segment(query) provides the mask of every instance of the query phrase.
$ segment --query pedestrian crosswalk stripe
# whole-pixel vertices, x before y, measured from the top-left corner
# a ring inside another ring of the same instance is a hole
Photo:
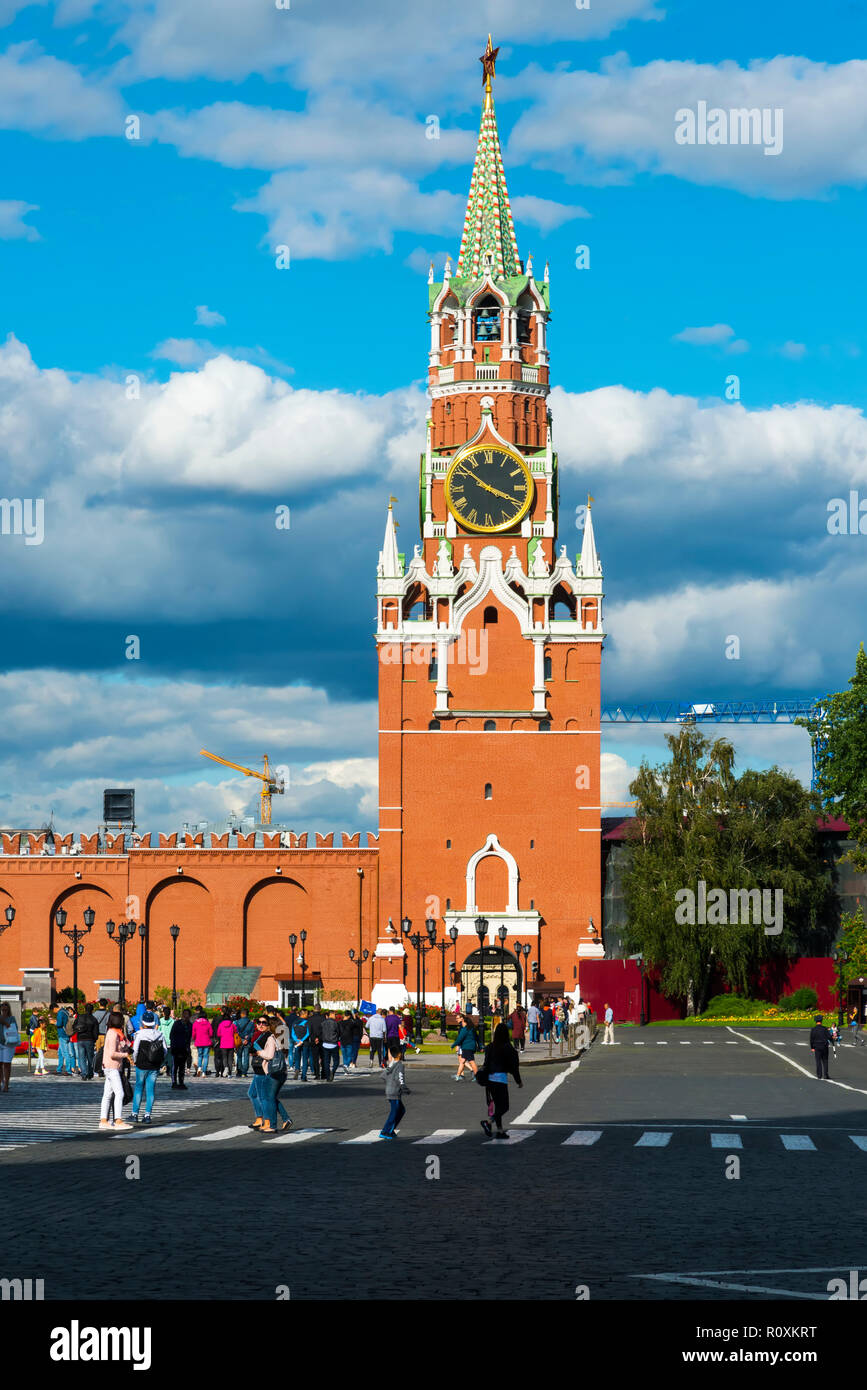
[[[739,1045],[735,1042],[731,1040],[726,1040],[726,1045],[736,1046]]]
[[[575,1145],[588,1146],[596,1143],[602,1134],[602,1131],[576,1130],[567,1139],[563,1141],[564,1145]]]
[[[180,1123],[155,1126],[153,1125],[142,1125],[136,1126],[137,1133],[144,1137],[148,1138],[175,1132],[192,1127],[192,1123]],[[126,1138],[125,1134],[115,1136],[119,1138]]]
[[[320,1135],[334,1132],[332,1128],[308,1128],[295,1131],[290,1131],[268,1140],[264,1147],[268,1149],[276,1146],[302,1142]]]
[[[431,1145],[445,1144],[465,1134],[467,1130],[461,1129],[454,1130],[450,1129],[437,1129],[432,1134],[412,1142],[416,1144]]]
[[[635,1041],[633,1045],[642,1046],[646,1044],[642,1041]]]
[[[239,1125],[207,1134],[194,1136],[190,1137],[192,1142],[217,1142],[239,1136],[250,1132],[248,1125]]]
[[[772,1039],[773,1045],[778,1046],[784,1046],[786,1045],[785,1041],[773,1040]]]
[[[733,1114],[729,1117],[736,1121],[746,1121],[748,1117],[745,1115],[737,1114]]]
[[[378,1141],[381,1136],[378,1130],[369,1131],[362,1135],[351,1139],[341,1141],[342,1144],[348,1144],[352,1145],[361,1144],[370,1144]]]
[[[742,1142],[740,1134],[711,1133],[711,1147],[716,1148],[742,1148]]]
[[[668,1044],[667,1040],[662,1040],[664,1041],[657,1040],[656,1046],[657,1045],[668,1045]]]
[[[492,1139],[484,1141],[486,1145],[491,1145],[495,1147],[504,1147],[511,1144],[517,1144],[535,1135],[538,1132],[534,1130],[509,1130],[507,1139],[499,1140]]]
[[[682,1045],[691,1045],[690,1041],[688,1040],[679,1040],[681,1046]]]
[[[867,1136],[861,1135],[850,1135],[849,1137],[856,1146],[863,1151],[867,1151]]]
[[[703,1045],[714,1045],[714,1041],[708,1040],[703,1040]]]
[[[635,1147],[664,1147],[668,1145],[672,1136],[672,1132],[650,1131],[645,1131],[635,1143]]]
[[[816,1147],[812,1140],[808,1136],[804,1135],[782,1134],[781,1138],[784,1148],[788,1150],[810,1150],[815,1151]]]

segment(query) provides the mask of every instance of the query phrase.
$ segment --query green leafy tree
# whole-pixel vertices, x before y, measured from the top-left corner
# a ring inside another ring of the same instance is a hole
[[[845,987],[850,981],[867,976],[867,922],[864,917],[861,902],[853,913],[843,913],[841,919],[842,930],[837,945],[839,952],[848,958],[844,961],[837,959],[836,982],[837,990],[845,995]]]
[[[625,938],[628,950],[642,953],[649,966],[659,968],[664,993],[686,999],[689,1014],[703,1011],[717,966],[722,969],[732,989],[746,994],[762,960],[799,954],[827,910],[830,888],[816,830],[816,802],[798,781],[778,768],[735,776],[733,747],[725,738],[709,742],[695,726],[685,725],[677,735],[666,735],[671,762],[652,768],[645,762],[629,788],[637,803],[631,830],[633,856],[623,882],[628,919]],[[781,932],[768,935],[761,923],[692,923],[677,921],[678,894],[687,889],[696,894],[702,879],[709,890],[783,890]]]
[[[816,786],[822,805],[847,821],[855,844],[846,857],[861,871],[867,869],[867,656],[862,642],[856,657],[855,669],[847,691],[829,695],[820,701],[817,714],[794,721],[808,730],[816,748]]]

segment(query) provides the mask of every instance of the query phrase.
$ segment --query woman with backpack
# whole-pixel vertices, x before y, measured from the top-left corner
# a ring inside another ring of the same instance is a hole
[[[149,1124],[151,1120],[157,1074],[163,1065],[166,1053],[163,1037],[159,1022],[152,1011],[146,1010],[141,1017],[141,1025],[135,1036],[133,1046],[133,1060],[136,1070],[136,1075],[132,1106],[132,1121],[137,1123],[139,1119],[139,1110],[141,1099],[144,1093],[146,1111],[142,1123]]]
[[[461,1024],[456,1041],[451,1050],[457,1050],[458,1056],[457,1072],[454,1079],[461,1080],[465,1069],[467,1066],[475,1077],[478,1070],[475,1060],[475,1054],[478,1048],[478,1039],[475,1027],[471,1024],[467,1015],[462,1015]]]
[[[259,1122],[252,1125],[263,1135],[273,1135],[290,1127],[293,1122],[279,1101],[279,1094],[287,1078],[286,1053],[278,1046],[273,1022],[265,1014],[256,1020],[257,1031],[253,1041],[253,1067],[258,1076],[251,1087],[252,1098]],[[278,1111],[283,1123],[278,1125]]]
[[[518,1054],[510,1040],[507,1026],[501,1023],[495,1029],[492,1041],[485,1050],[483,1067],[475,1079],[485,1085],[489,1119],[479,1122],[487,1136],[492,1136],[492,1119],[495,1126],[492,1137],[505,1140],[508,1136],[502,1125],[502,1118],[509,1108],[509,1094],[508,1081],[511,1074],[519,1087],[524,1086],[520,1076]]]
[[[206,1015],[203,1008],[199,1006],[192,1025],[192,1044],[197,1050],[197,1061],[194,1076],[207,1076],[211,1048],[214,1040],[213,1028],[210,1020]]]

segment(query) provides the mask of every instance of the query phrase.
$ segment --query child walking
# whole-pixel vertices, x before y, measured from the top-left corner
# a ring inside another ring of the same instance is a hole
[[[393,1139],[398,1132],[397,1127],[401,1122],[406,1112],[402,1099],[402,1094],[410,1094],[406,1084],[406,1066],[401,1054],[401,1044],[396,1038],[389,1041],[388,1050],[390,1059],[385,1071],[385,1095],[390,1104],[390,1113],[379,1135],[380,1139]]]
[[[44,1053],[47,1046],[47,1029],[44,1022],[40,1017],[37,1025],[32,1034],[32,1047],[37,1055],[36,1075],[46,1076],[48,1074],[45,1065]]]

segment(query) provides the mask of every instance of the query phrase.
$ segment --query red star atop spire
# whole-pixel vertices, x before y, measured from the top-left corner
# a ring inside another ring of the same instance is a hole
[[[499,51],[499,47],[493,49],[491,36],[489,33],[487,47],[485,52],[479,59],[483,66],[483,84],[487,86],[490,80],[495,77],[495,64]]]

